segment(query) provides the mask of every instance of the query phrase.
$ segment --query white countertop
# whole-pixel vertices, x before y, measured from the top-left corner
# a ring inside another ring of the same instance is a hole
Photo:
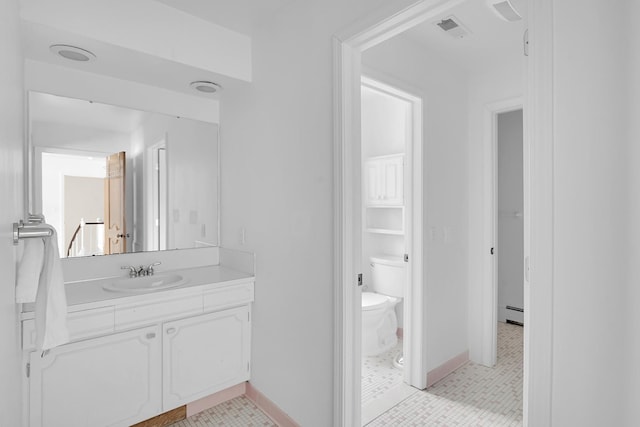
[[[218,265],[165,271],[156,270],[156,274],[178,274],[187,279],[187,283],[176,287],[168,288],[145,293],[130,293],[105,290],[102,286],[112,281],[128,277],[121,275],[105,278],[67,283],[65,285],[67,299],[68,311],[72,312],[109,306],[126,305],[158,299],[162,299],[172,296],[179,296],[224,286],[228,286],[249,281],[253,283],[255,279],[254,275]],[[23,304],[21,316],[22,320],[33,319],[34,303]]]

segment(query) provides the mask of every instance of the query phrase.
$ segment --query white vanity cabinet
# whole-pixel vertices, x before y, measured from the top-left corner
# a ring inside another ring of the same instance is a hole
[[[251,307],[254,287],[253,278],[173,290],[120,301],[107,301],[111,306],[95,306],[68,313],[72,342],[56,348],[45,354],[34,350],[34,320],[26,318],[22,321],[23,348],[27,372],[26,386],[28,401],[25,424],[32,427],[75,427],[128,426],[248,380],[250,373]]]
[[[72,343],[52,350],[42,358],[40,352],[30,352],[29,358],[30,382],[29,386],[30,414],[29,426],[48,427],[124,426],[152,417],[160,412],[161,368],[161,337],[158,325]]]
[[[250,320],[250,312],[247,306],[237,308],[165,323],[163,327],[163,409],[168,410],[211,394],[249,379]]]

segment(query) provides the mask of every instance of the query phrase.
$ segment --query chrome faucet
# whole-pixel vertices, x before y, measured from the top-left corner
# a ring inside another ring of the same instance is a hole
[[[154,266],[160,265],[162,263],[160,262],[156,262],[151,264],[146,268],[145,274],[148,276],[153,276],[154,274]]]
[[[122,266],[121,269],[129,269],[129,277],[132,278],[148,276],[154,276],[154,266],[160,265],[162,262],[156,262],[149,265],[145,268],[143,265],[138,268],[131,266]]]
[[[129,269],[129,277],[132,278],[138,277],[138,272],[135,267],[131,266],[122,266],[121,269]]]

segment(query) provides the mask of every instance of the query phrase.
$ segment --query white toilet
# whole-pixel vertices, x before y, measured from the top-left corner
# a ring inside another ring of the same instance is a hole
[[[398,324],[394,306],[404,297],[405,265],[401,257],[383,256],[378,256],[370,258],[371,274],[371,283],[368,291],[362,293],[362,355],[367,356],[373,356],[389,350],[397,344],[397,330]]]

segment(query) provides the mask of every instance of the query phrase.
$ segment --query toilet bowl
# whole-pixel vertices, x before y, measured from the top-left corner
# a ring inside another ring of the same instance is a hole
[[[371,284],[368,292],[362,292],[362,355],[367,356],[373,356],[389,350],[397,344],[397,329],[398,325],[395,308],[402,298],[404,289],[405,265],[401,257],[380,256],[370,258],[371,274]]]
[[[373,356],[384,352],[394,347],[397,343],[397,318],[395,312],[395,306],[401,299],[368,292],[363,292],[362,297],[362,354],[365,356]]]

